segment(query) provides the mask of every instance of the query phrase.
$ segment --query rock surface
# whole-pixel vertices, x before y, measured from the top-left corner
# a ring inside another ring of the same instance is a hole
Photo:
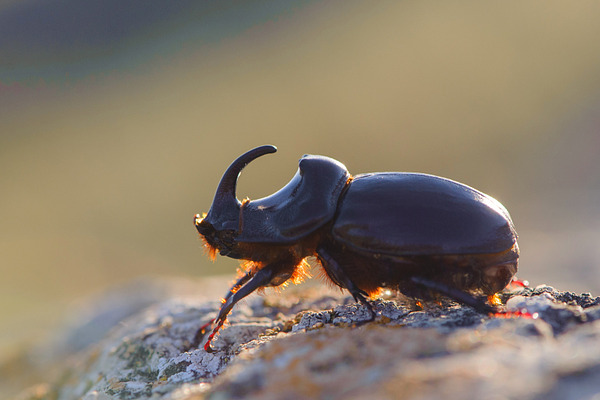
[[[368,316],[367,310],[345,294],[316,283],[289,288],[282,293],[267,292],[264,296],[253,295],[236,306],[226,325],[214,342],[215,353],[190,348],[190,342],[199,326],[214,316],[220,304],[218,300],[227,285],[222,280],[198,285],[203,295],[193,295],[193,284],[145,282],[142,286],[146,301],[135,303],[136,291],[128,287],[122,288],[122,302],[95,300],[94,304],[117,304],[113,314],[104,307],[95,306],[86,311],[87,319],[70,327],[54,344],[45,347],[45,356],[31,369],[44,370],[47,382],[32,387],[20,395],[26,399],[225,399],[241,398],[270,399],[322,398],[421,399],[457,398],[464,399],[600,399],[600,297],[559,291],[547,286],[520,289],[502,296],[508,310],[529,312],[534,317],[490,318],[457,303],[428,304],[420,311],[407,299],[385,297],[374,302],[379,318],[374,322],[356,326]],[[69,349],[63,340],[75,337],[78,345]],[[117,324],[113,315],[128,316]],[[135,304],[125,313],[124,304]],[[39,348],[32,350],[37,355],[44,352]],[[119,297],[112,291],[110,299]]]

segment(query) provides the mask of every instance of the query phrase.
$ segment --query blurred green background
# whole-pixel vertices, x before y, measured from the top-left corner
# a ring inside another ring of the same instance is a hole
[[[241,177],[238,196],[258,198],[276,191],[294,175],[299,157],[305,153],[329,155],[345,163],[352,173],[383,171],[419,171],[445,176],[468,184],[498,198],[510,210],[519,233],[522,256],[519,276],[534,284],[547,283],[562,289],[600,294],[600,173],[600,54],[598,50],[600,3],[593,1],[485,2],[337,1],[207,1],[27,0],[0,2],[0,349],[50,331],[67,313],[70,305],[89,293],[141,275],[192,276],[232,273],[238,263],[221,257],[213,265],[205,257],[191,219],[196,212],[208,211],[221,174],[235,157],[254,146],[270,143],[279,146],[279,153],[254,161]]]

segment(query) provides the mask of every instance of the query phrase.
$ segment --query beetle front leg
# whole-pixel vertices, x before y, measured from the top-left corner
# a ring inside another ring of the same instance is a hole
[[[259,288],[268,285],[271,281],[274,275],[272,268],[265,267],[250,278],[248,273],[237,282],[249,280],[247,283],[234,292],[236,285],[231,289],[228,297],[221,307],[217,316],[213,323],[215,326],[208,338],[203,348],[208,352],[214,352],[210,345],[212,340],[217,332],[223,325],[229,313],[235,304]],[[197,339],[199,342],[203,335],[203,334]]]
[[[223,300],[225,302],[243,285],[254,276],[254,272],[250,271],[238,279],[235,283],[229,290]],[[215,319],[213,318],[208,322],[200,327],[196,333],[192,342],[191,348],[197,348],[202,340],[207,330],[214,325]]]
[[[358,288],[343,270],[339,263],[323,248],[318,248],[317,253],[322,265],[330,279],[339,286],[348,290],[356,302],[357,301],[364,305],[368,310],[370,314],[370,318],[363,322],[370,322],[374,320],[376,315],[372,305],[367,299],[368,294],[364,291]]]

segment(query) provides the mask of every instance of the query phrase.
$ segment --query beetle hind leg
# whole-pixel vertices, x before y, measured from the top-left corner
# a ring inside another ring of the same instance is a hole
[[[459,289],[457,289],[442,283],[418,276],[414,276],[409,280],[418,285],[442,294],[463,304],[470,306],[480,312],[488,314],[493,314],[499,312],[496,308],[488,304],[484,301],[475,297],[470,294]]]

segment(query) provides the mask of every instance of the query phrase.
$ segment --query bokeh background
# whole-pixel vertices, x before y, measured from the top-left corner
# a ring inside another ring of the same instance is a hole
[[[509,208],[519,232],[522,255],[519,276],[531,282],[600,295],[600,178],[598,162],[600,151],[600,3],[595,1],[457,2],[248,0],[244,1],[72,0],[6,0],[0,3],[0,340],[0,351],[51,331],[77,300],[103,288],[144,275],[200,277],[215,274],[232,274],[237,262],[220,257],[214,265],[205,257],[191,220],[195,213],[208,210],[221,174],[235,157],[256,145],[272,143],[280,150],[251,164],[240,178],[239,197],[259,198],[277,190],[294,175],[299,157],[305,153],[329,155],[344,162],[352,173],[380,171],[419,171],[445,176],[468,184],[496,197]]]

